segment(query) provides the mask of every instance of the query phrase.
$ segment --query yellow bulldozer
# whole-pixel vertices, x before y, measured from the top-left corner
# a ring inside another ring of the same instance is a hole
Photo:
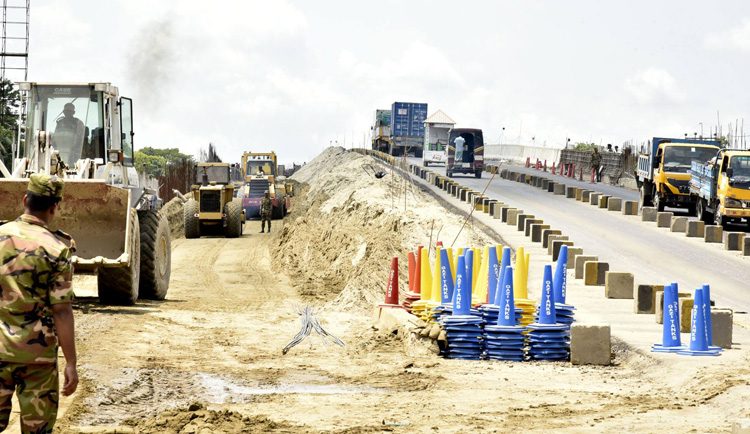
[[[242,206],[241,199],[233,197],[235,188],[231,178],[231,172],[234,167],[228,163],[214,162],[201,162],[196,165],[196,183],[192,187],[192,195],[184,204],[184,229],[186,238],[197,238],[204,234],[210,234],[223,233],[226,238],[236,238],[241,236],[245,220],[245,214]]]
[[[99,301],[106,304],[132,304],[139,298],[163,300],[168,292],[171,267],[171,242],[168,222],[160,212],[162,202],[154,188],[148,188],[134,166],[133,125],[132,99],[119,96],[118,88],[108,83],[68,84],[19,82],[22,102],[17,140],[13,147],[13,163],[10,169],[0,161],[0,219],[13,220],[22,213],[21,199],[25,193],[29,175],[33,173],[49,173],[65,178],[64,196],[51,228],[64,230],[76,240],[77,249],[72,260],[76,274],[92,273],[97,275]]]

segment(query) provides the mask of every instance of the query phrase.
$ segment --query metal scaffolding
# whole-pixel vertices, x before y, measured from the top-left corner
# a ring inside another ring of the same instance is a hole
[[[0,38],[0,79],[8,79],[12,81],[26,81],[28,77],[29,31],[30,15],[30,0],[2,0],[2,34]]]

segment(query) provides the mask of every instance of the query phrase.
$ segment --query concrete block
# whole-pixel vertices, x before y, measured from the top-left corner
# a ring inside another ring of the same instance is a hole
[[[680,298],[679,301],[680,323],[680,329],[681,333],[689,333],[691,330],[691,314],[694,303],[694,300],[691,298]]]
[[[575,244],[571,241],[557,239],[559,240],[554,240],[552,243],[551,249],[552,259],[553,261],[557,261],[561,247],[564,245],[570,247],[574,245]]]
[[[519,214],[517,218],[517,222],[516,227],[517,225],[517,230],[522,231],[526,230],[525,229],[525,221],[528,219],[533,219],[535,215],[529,214],[524,214],[526,213],[522,214]]]
[[[673,212],[657,212],[656,223],[657,223],[657,227],[664,228],[669,228],[671,224],[671,220],[673,216]]]
[[[463,187],[459,188],[459,193],[458,197],[461,201],[465,202],[467,199],[469,191],[467,188]]]
[[[501,208],[501,221],[505,223],[506,221],[507,223],[508,213],[511,209],[515,209],[516,208],[508,207],[505,207]]]
[[[733,311],[730,309],[712,309],[711,313],[712,325],[712,345],[718,346],[722,348],[728,349],[732,348],[733,318]]]
[[[745,237],[743,240],[743,245],[742,252],[743,256],[750,256],[750,237]]]
[[[688,217],[674,216],[671,221],[670,230],[672,232],[684,233],[687,229]]]
[[[663,324],[663,305],[664,301],[663,288],[656,291],[655,294],[655,319],[657,324]],[[678,295],[678,299],[690,299],[693,295],[689,293],[681,292]]]
[[[611,196],[605,195],[600,195],[599,197],[598,208],[606,209],[608,208],[608,204],[610,197]]]
[[[587,203],[590,201],[590,196],[592,192],[588,190],[583,190],[581,194],[581,201]]]
[[[607,271],[605,274],[605,297],[613,299],[633,299],[634,281],[634,277],[632,273]]]
[[[622,213],[625,215],[637,215],[638,213],[638,202],[636,201],[623,201],[622,204]]]
[[[571,325],[571,337],[570,350],[571,364],[576,365],[595,365],[606,366],[611,363],[611,334],[609,325],[593,324],[583,324],[575,323]]]
[[[563,233],[559,230],[551,229],[543,229],[541,239],[542,245],[545,249],[548,245],[548,238],[553,235],[560,235]]]
[[[743,247],[743,241],[745,237],[745,232],[724,232],[723,236],[724,242],[724,249],[732,251],[741,251]]]
[[[558,240],[564,241],[568,241],[568,236],[564,235],[550,235],[547,239],[547,246],[548,254],[552,256],[552,253],[553,243]]]
[[[698,220],[689,220],[687,224],[686,233],[686,237],[702,237],[705,232],[705,222]]]
[[[609,264],[604,262],[592,261],[588,261],[584,263],[584,270],[583,274],[584,280],[584,285],[591,286],[600,286],[605,284],[605,278],[609,268]]]
[[[585,189],[580,188],[576,188],[575,193],[575,197],[576,201],[581,201],[582,199],[582,194],[584,190]]]
[[[500,202],[496,201],[491,201],[489,207],[490,205],[490,214],[493,218],[498,219],[501,217],[501,208],[504,204]]]
[[[553,194],[558,195],[564,195],[566,190],[566,185],[562,184],[557,184],[557,183],[554,185]]]
[[[531,226],[535,224],[539,224],[543,223],[543,219],[532,218],[530,219],[526,219],[525,223],[524,224],[524,232],[525,236],[529,237],[531,234]]]
[[[517,181],[520,183],[526,183],[527,175],[522,173],[521,175],[520,173]]]
[[[575,199],[576,197],[576,193],[578,189],[577,187],[568,186],[567,188],[566,186],[566,190],[565,194],[566,198]]]
[[[723,227],[716,225],[706,225],[704,228],[704,241],[707,243],[721,243],[723,239]]]
[[[506,223],[509,225],[516,226],[518,223],[518,216],[522,214],[523,214],[523,210],[515,209],[509,209],[508,212],[507,219]]]
[[[664,286],[662,285],[639,284],[636,288],[633,294],[634,296],[634,312],[637,314],[655,314],[656,294],[657,290],[663,292]]]
[[[575,279],[584,279],[584,263],[591,261],[598,261],[598,257],[589,255],[578,255],[575,259]]]
[[[545,178],[541,180],[541,184],[540,188],[547,190],[549,185],[550,180]]]
[[[549,181],[547,187],[547,192],[553,193],[555,189],[555,186],[557,183],[553,181]]]
[[[597,205],[598,207],[599,200],[599,196],[600,198],[601,194],[596,192],[591,192],[589,196],[589,203],[592,205]]]
[[[569,247],[568,250],[568,254],[567,269],[575,269],[575,261],[576,257],[583,254],[583,249],[579,247]]]
[[[485,197],[482,201],[482,206],[484,214],[485,213],[489,213],[490,211],[490,203],[494,201],[493,200]]]
[[[531,224],[531,242],[542,242],[542,231],[550,228],[551,225],[538,223],[533,223],[535,224]]]
[[[616,197],[610,197],[608,201],[607,208],[608,211],[622,212],[622,205],[623,203],[622,198]]]
[[[657,209],[654,207],[643,207],[641,210],[641,220],[647,222],[656,222],[657,216]]]

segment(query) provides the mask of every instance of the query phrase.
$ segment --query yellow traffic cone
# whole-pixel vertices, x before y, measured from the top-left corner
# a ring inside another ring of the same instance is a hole
[[[472,294],[472,304],[476,305],[487,304],[488,282],[489,256],[489,246],[484,246],[480,267],[479,270],[479,275],[476,281],[476,285]]]
[[[436,251],[436,255],[434,265],[434,271],[432,277],[431,302],[437,305],[442,304],[441,271],[441,248],[437,246]]]

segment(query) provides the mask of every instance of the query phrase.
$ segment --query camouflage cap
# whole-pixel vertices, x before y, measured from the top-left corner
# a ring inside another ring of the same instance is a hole
[[[63,194],[64,180],[55,175],[51,176],[47,174],[36,173],[31,175],[29,181],[27,189],[30,192],[40,196],[62,199]]]

